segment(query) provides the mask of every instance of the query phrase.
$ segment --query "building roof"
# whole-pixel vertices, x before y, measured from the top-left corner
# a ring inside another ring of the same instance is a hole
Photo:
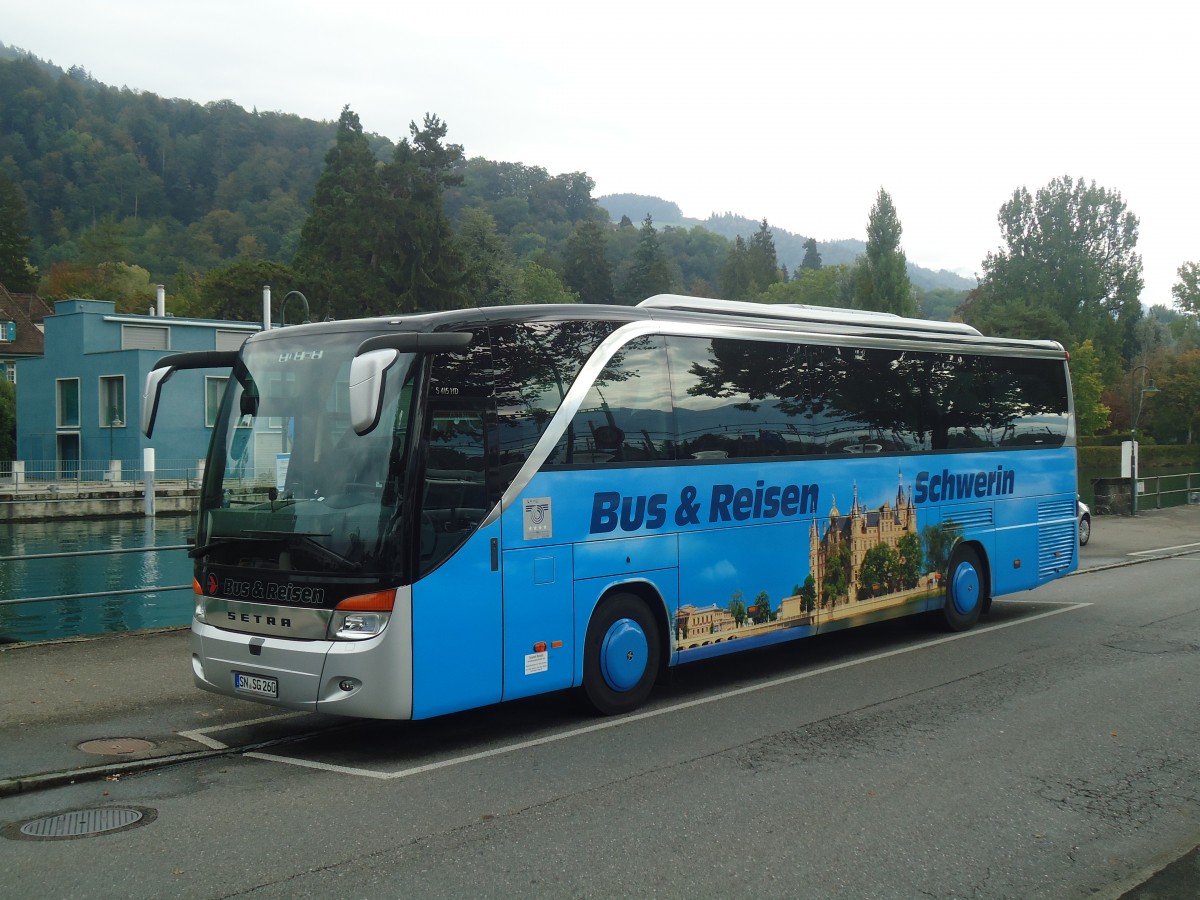
[[[15,341],[0,340],[0,358],[10,359],[43,356],[44,352],[43,324],[45,317],[53,315],[53,311],[36,293],[20,294],[11,293],[0,283],[0,322],[15,322]]]

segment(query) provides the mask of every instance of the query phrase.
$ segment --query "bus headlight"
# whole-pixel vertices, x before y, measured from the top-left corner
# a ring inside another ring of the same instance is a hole
[[[197,579],[193,578],[192,586],[194,595],[194,616],[195,620],[201,623],[206,622],[205,598],[203,592]]]
[[[387,626],[395,600],[395,589],[350,597],[338,604],[328,626],[328,635],[330,640],[366,640],[379,635]]]
[[[333,632],[332,637],[336,640],[364,640],[380,634],[385,628],[390,617],[390,613],[369,612],[336,612],[329,627]]]

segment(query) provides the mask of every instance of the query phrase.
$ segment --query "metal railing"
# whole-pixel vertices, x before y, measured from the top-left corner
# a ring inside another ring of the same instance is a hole
[[[146,480],[141,460],[26,460],[10,461],[0,460],[0,491],[21,492],[72,489],[140,485]],[[198,487],[203,477],[204,461],[199,458],[158,460],[153,473],[155,483],[180,482],[189,487]]]
[[[1152,499],[1155,509],[1188,504],[1200,504],[1200,473],[1181,473],[1168,475],[1158,475],[1139,477],[1138,508],[1147,508]]]
[[[148,586],[126,589],[113,589],[36,597],[27,597],[0,599],[0,606],[14,606],[18,604],[128,596],[184,590],[192,590],[192,583],[181,585]],[[190,549],[190,545],[159,545],[143,547],[77,551],[9,556],[0,556],[0,564],[41,560],[74,558],[136,553],[149,553]]]

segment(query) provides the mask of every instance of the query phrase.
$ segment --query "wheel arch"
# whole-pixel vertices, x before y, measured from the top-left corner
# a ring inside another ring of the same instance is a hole
[[[948,559],[946,586],[941,614],[938,618],[950,631],[964,631],[973,627],[980,617],[990,611],[992,599],[992,579],[991,564],[983,543],[973,538],[956,541]],[[956,594],[958,587],[958,564],[960,560],[972,563],[974,585],[978,592],[977,601],[970,611],[959,609]]]
[[[982,571],[982,583],[986,588],[985,604],[990,605],[994,586],[992,567],[990,556],[984,543],[977,539],[963,539],[955,544],[951,557],[961,548],[966,547],[974,551],[980,560]]]
[[[673,648],[671,619],[667,600],[658,586],[643,577],[611,582],[598,592],[597,598],[578,628],[579,634],[586,634],[589,625],[599,609],[613,597],[622,594],[631,594],[643,602],[654,618],[659,630],[659,677],[671,666]],[[583,652],[578,655],[574,682],[576,686],[582,683],[583,673]]]

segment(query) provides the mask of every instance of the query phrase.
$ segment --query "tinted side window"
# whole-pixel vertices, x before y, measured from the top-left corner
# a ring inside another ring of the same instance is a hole
[[[590,388],[587,395],[564,435],[550,462],[593,464],[674,459],[675,451],[670,385],[664,340],[656,335],[632,340],[614,354]]]
[[[991,381],[992,392],[988,400],[988,408],[998,437],[997,446],[1005,448],[1016,447],[1055,447],[1063,445],[1068,428],[1068,394],[1063,362],[1051,359],[1000,359],[1004,371]]]
[[[491,328],[496,401],[499,419],[497,446],[500,466],[507,483],[525,461],[541,436],[582,366],[599,344],[617,327],[617,323],[602,321],[567,321],[546,323],[508,323]]]
[[[679,459],[750,458],[811,453],[813,407],[807,368],[802,347],[792,344],[741,340],[670,337],[668,342],[673,392],[679,438]]]
[[[812,374],[815,418],[813,441],[826,454],[898,452],[927,449],[930,441],[932,399],[939,371],[931,355],[897,350],[815,346],[806,348]]]
[[[780,455],[837,455],[1061,445],[1066,436],[1068,399],[1062,363],[1058,360],[977,356],[958,353],[844,346],[807,345],[720,339],[669,338],[669,345],[681,458],[741,458]]]

